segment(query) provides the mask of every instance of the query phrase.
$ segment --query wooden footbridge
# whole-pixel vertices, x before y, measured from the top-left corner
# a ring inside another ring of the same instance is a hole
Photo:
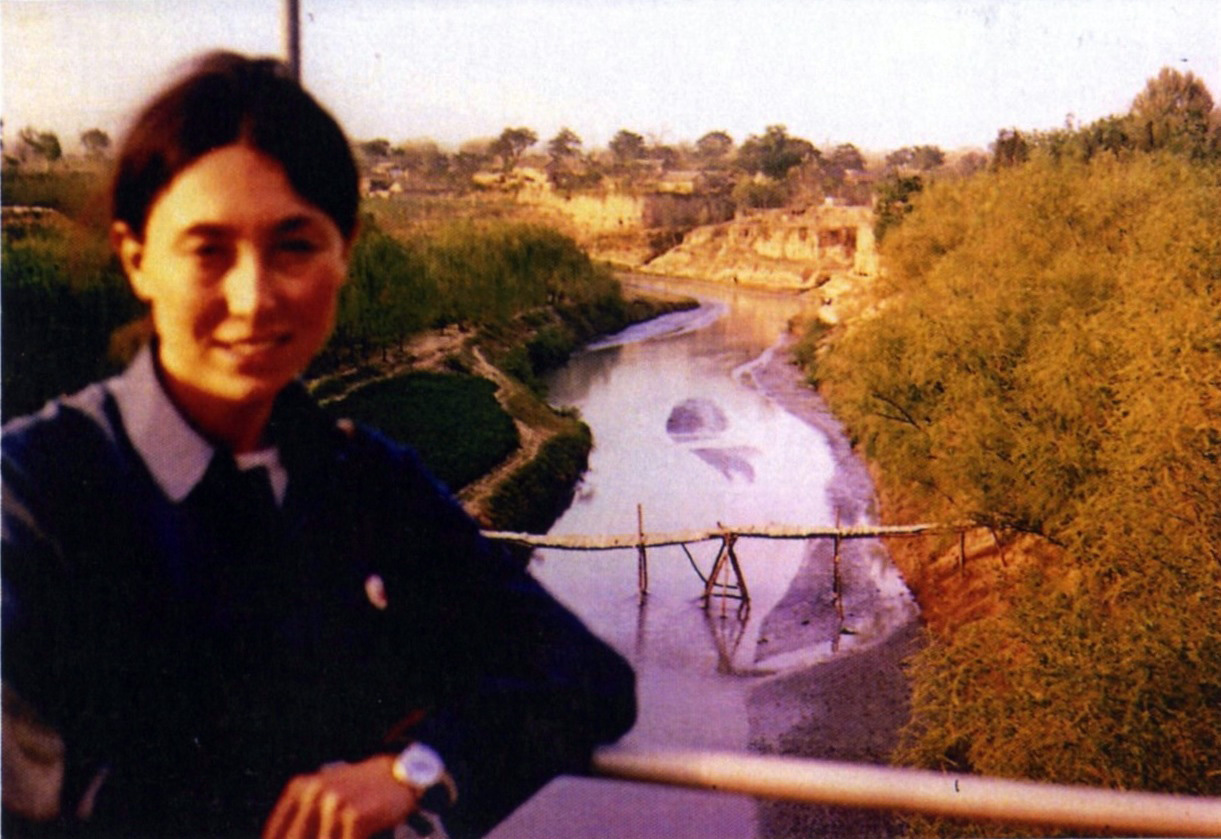
[[[772,526],[718,526],[714,529],[648,533],[644,529],[642,507],[637,506],[637,533],[602,535],[543,535],[502,531],[484,531],[484,535],[492,539],[529,547],[591,552],[630,549],[637,550],[638,588],[641,598],[648,594],[648,548],[681,546],[703,584],[703,601],[706,609],[714,597],[739,600],[746,606],[750,600],[749,589],[736,552],[736,543],[742,539],[801,540],[831,540],[833,544],[833,590],[837,609],[843,619],[840,576],[841,546],[844,541],[890,537],[906,537],[945,533],[963,534],[975,525],[970,523],[948,524],[930,523],[894,526],[820,526],[798,527]],[[719,542],[720,546],[708,574],[702,572],[687,546],[705,542]]]

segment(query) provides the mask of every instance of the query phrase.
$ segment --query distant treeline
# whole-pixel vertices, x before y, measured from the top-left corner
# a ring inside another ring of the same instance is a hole
[[[1006,608],[932,641],[914,662],[913,718],[897,757],[900,762],[942,769],[1127,788],[1221,795],[1221,444],[1221,174],[1211,97],[1195,88],[1191,98],[1165,99],[1162,120],[1148,118],[1154,105],[1138,96],[1132,116],[1024,141],[1019,154],[970,178],[923,185],[883,242],[884,274],[845,325],[819,336],[809,363],[858,446],[879,466],[884,484],[942,520],[975,519],[1004,532],[1038,534],[1064,556],[1058,567],[1029,567],[998,581]],[[918,833],[988,833],[991,828],[919,823]]]
[[[880,243],[888,230],[897,225],[912,207],[911,196],[920,192],[931,179],[944,179],[946,175],[969,175],[986,168],[992,171],[1024,163],[1033,158],[1085,162],[1099,156],[1123,156],[1141,152],[1163,151],[1197,162],[1221,160],[1221,112],[1204,83],[1190,72],[1182,73],[1168,67],[1161,70],[1133,100],[1128,113],[1104,117],[1082,127],[1069,115],[1064,128],[1029,132],[1010,127],[999,131],[988,156],[967,154],[953,172],[924,166],[921,173],[910,166],[890,168],[877,190],[875,236]],[[887,158],[888,165],[902,157],[902,149]]]

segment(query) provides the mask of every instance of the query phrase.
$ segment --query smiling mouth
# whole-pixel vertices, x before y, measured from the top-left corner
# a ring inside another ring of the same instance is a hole
[[[216,344],[219,348],[240,358],[256,357],[271,352],[288,343],[292,339],[290,334],[277,334],[276,335],[256,336],[234,340],[216,340]]]

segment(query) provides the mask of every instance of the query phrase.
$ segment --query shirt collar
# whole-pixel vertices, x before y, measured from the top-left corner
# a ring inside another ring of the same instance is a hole
[[[124,373],[110,381],[109,388],[116,401],[127,435],[157,483],[169,498],[177,503],[183,501],[202,478],[214,453],[214,448],[187,423],[170,400],[156,375],[151,347],[145,346]]]
[[[215,453],[215,448],[188,423],[173,404],[157,376],[151,347],[146,345],[137,355],[126,371],[108,382],[109,389],[115,399],[123,425],[128,437],[160,488],[173,502],[181,504],[202,479]],[[263,466],[268,469],[277,501],[282,503],[287,484],[287,475],[280,462],[278,450],[274,448],[238,458],[239,467]]]

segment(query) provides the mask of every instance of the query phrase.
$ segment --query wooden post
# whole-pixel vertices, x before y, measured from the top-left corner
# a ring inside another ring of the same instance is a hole
[[[706,610],[710,604],[710,600],[714,592],[720,574],[726,558],[726,550],[727,538],[723,536],[721,544],[711,569],[706,580],[703,597],[703,606]]]
[[[736,556],[735,545],[737,539],[737,535],[731,535],[728,547],[729,560],[737,580],[737,586],[740,592],[740,598],[744,603],[748,604],[750,599],[745,579],[738,560]]]
[[[637,547],[638,553],[638,585],[639,595],[642,601],[647,595],[648,585],[647,551],[645,545],[645,539],[642,504],[637,504],[639,542]]]
[[[841,573],[841,556],[840,552],[841,538],[837,533],[833,540],[833,597],[841,630],[844,622],[844,610]]]
[[[729,594],[729,562],[720,563],[720,617],[724,619],[726,610],[725,607],[725,599]],[[734,549],[729,546],[729,539],[725,539],[725,558],[728,562],[730,551]]]

